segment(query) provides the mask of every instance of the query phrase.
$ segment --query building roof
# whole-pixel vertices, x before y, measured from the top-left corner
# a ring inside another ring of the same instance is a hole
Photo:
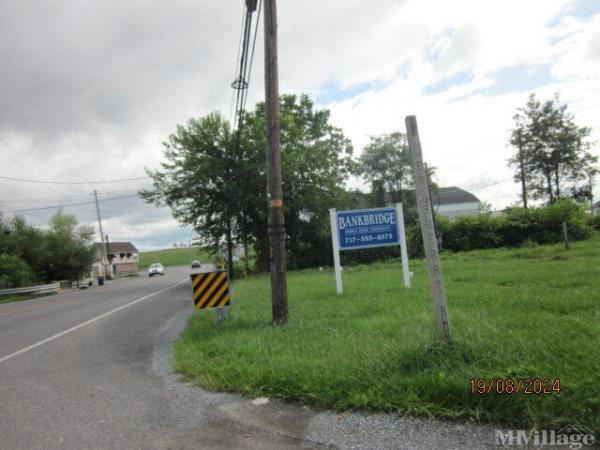
[[[435,205],[444,205],[464,203],[479,203],[480,201],[476,196],[464,190],[454,186],[449,187],[442,187],[438,188],[438,193],[432,192],[432,200]]]
[[[130,242],[109,242],[106,246],[106,254],[129,253],[139,253],[136,247]],[[99,243],[95,244],[100,247]]]

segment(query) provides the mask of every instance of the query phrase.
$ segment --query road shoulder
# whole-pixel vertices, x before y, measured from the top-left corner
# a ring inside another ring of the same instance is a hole
[[[172,346],[182,333],[193,310],[192,306],[182,310],[161,328],[154,341],[152,372],[162,380],[168,398],[170,411],[178,419],[183,445],[193,446],[195,437],[207,436],[207,431],[212,432],[212,448],[225,448],[232,445],[238,448],[258,448],[262,445],[276,445],[281,448],[413,449],[418,448],[473,449],[495,448],[495,434],[492,426],[469,423],[460,423],[384,414],[340,413],[333,411],[315,411],[307,406],[270,399],[250,399],[234,393],[218,393],[205,390],[187,383],[181,383],[171,367],[172,357]]]

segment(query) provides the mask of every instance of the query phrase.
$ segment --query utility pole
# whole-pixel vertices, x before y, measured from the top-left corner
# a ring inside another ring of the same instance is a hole
[[[108,259],[106,254],[106,250],[103,231],[102,227],[101,220],[99,205],[97,196],[97,192],[98,191],[94,190],[94,194],[97,216],[98,222],[101,241],[101,245],[102,249],[101,254],[102,261],[101,263],[103,267],[104,271],[104,275],[106,276],[108,272],[106,267]]]
[[[265,61],[265,93],[266,115],[268,138],[267,161],[268,187],[269,229],[268,229],[271,257],[271,271],[272,313],[273,323],[280,324],[286,323],[288,319],[287,288],[285,257],[284,225],[283,212],[280,139],[280,127],[278,77],[277,37],[277,17],[276,0],[264,0]]]

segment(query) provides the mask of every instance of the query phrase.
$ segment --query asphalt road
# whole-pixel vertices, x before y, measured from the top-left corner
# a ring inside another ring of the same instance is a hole
[[[249,399],[235,394],[213,393],[180,383],[170,369],[170,348],[184,328],[188,316],[193,313],[188,268],[167,268],[166,276],[122,279],[82,291],[75,291],[36,300],[0,305],[0,449],[184,449],[395,448],[494,448],[493,428],[470,424],[461,425],[384,415],[336,414],[332,412],[316,412],[306,407],[264,399]]]

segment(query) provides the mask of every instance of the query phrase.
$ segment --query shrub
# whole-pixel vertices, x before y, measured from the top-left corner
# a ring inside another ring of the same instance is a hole
[[[586,219],[587,215],[579,206],[570,201],[563,200],[547,206],[527,209],[521,208],[511,208],[503,219],[500,228],[500,232],[504,246],[519,246],[529,239],[539,244],[559,242],[563,239],[563,231],[562,224],[567,223],[570,240],[580,240],[590,238],[591,230]]]
[[[570,240],[580,240],[590,238],[592,222],[583,209],[571,201],[561,201],[551,205],[526,209],[522,208],[511,208],[505,216],[494,217],[488,214],[459,217],[453,220],[438,216],[436,220],[437,231],[442,233],[442,249],[453,251],[468,251],[472,250],[502,247],[512,247],[560,242],[563,238],[563,223],[567,223]],[[423,257],[423,246],[419,224],[407,227],[407,244],[410,257]]]
[[[35,275],[27,263],[20,258],[16,256],[5,254],[0,254],[0,289],[7,289],[32,285],[36,279]]]
[[[502,245],[502,238],[498,233],[499,221],[487,214],[481,214],[478,216],[471,216],[459,217],[450,223],[443,237],[443,247],[453,251],[467,251],[477,249],[495,248]]]
[[[596,230],[600,230],[600,212],[596,214],[591,216],[588,216],[588,225],[594,229]]]

